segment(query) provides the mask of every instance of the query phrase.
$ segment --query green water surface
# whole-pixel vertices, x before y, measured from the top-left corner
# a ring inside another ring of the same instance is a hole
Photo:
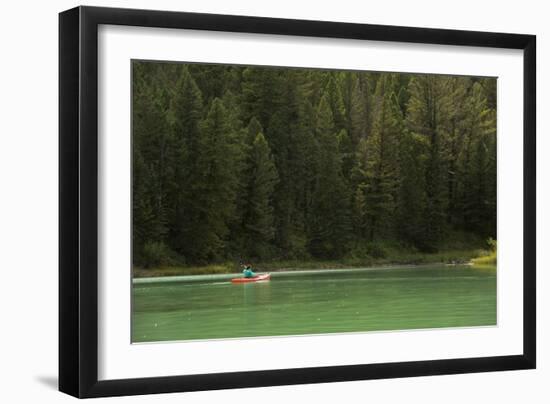
[[[295,273],[274,273],[270,282],[243,284],[232,284],[226,279],[138,283],[133,284],[132,342],[139,342],[305,334],[468,326],[496,325],[496,267],[432,266],[388,269],[369,269],[333,272]]]

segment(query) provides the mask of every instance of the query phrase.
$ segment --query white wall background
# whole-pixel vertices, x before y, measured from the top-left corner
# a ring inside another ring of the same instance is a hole
[[[0,401],[8,403],[30,402],[51,403],[69,402],[71,398],[56,391],[57,377],[57,157],[57,13],[80,3],[63,0],[55,3],[32,1],[5,3],[2,8],[2,21],[0,28],[0,270]],[[117,398],[108,401],[135,403],[175,403],[184,400],[188,403],[271,403],[307,401],[326,403],[337,401],[350,402],[402,402],[415,403],[514,402],[545,403],[550,400],[548,384],[550,380],[550,281],[547,267],[550,260],[550,234],[544,229],[550,227],[550,216],[544,206],[550,206],[550,189],[546,174],[550,171],[550,160],[544,156],[550,149],[550,142],[544,134],[550,130],[550,120],[545,112],[550,108],[550,78],[544,73],[550,71],[550,27],[545,2],[532,0],[509,3],[493,0],[484,2],[469,0],[449,2],[423,0],[409,1],[363,1],[341,0],[323,4],[319,1],[282,0],[267,2],[252,0],[129,1],[112,0],[108,1],[90,1],[87,5],[142,8],[295,18],[443,28],[528,33],[538,36],[538,261],[538,370],[343,383]]]

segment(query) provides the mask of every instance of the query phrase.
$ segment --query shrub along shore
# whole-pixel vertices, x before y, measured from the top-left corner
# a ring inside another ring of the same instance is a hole
[[[340,260],[282,260],[250,263],[257,272],[272,272],[311,269],[327,269],[371,267],[390,265],[455,264],[496,265],[496,250],[486,249],[457,249],[433,253],[423,253],[411,251],[395,251],[384,257],[350,257]],[[200,266],[171,266],[147,268],[134,267],[133,275],[137,278],[171,276],[216,274],[237,273],[241,272],[241,268],[238,262],[227,262],[223,263]]]

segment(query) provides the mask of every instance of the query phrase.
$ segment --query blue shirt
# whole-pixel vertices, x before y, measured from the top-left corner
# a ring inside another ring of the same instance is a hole
[[[244,277],[247,278],[251,278],[256,276],[254,272],[249,268],[247,268],[243,270]]]

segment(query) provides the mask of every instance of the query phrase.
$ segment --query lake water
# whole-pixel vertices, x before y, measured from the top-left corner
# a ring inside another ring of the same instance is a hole
[[[430,266],[388,269],[370,269],[334,272],[296,273],[274,273],[270,282],[242,284],[232,284],[226,279],[141,283],[134,283],[133,291],[132,341],[137,342],[309,334],[467,326],[496,325],[496,267]]]

